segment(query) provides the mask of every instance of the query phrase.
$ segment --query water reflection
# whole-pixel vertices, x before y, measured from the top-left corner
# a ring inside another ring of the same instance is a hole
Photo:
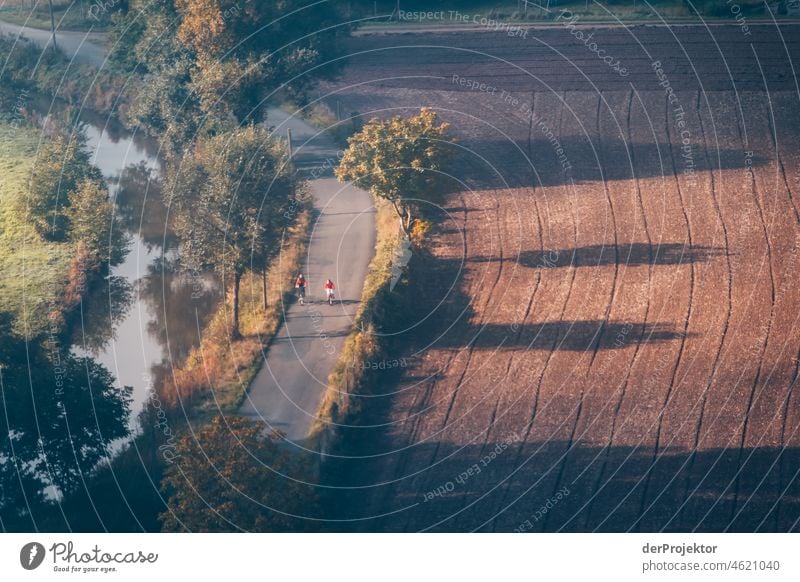
[[[90,353],[112,372],[118,385],[133,386],[131,427],[135,426],[135,418],[153,389],[172,365],[180,365],[191,349],[199,344],[200,332],[224,295],[219,281],[211,274],[181,274],[177,267],[176,240],[167,220],[167,210],[162,200],[160,189],[161,167],[155,155],[157,149],[154,143],[126,132],[119,124],[85,111],[80,117],[94,162],[104,175],[115,203],[114,227],[123,230],[132,240],[124,262],[112,268],[110,276],[85,299],[80,329],[76,331],[76,348]]]
[[[141,280],[139,290],[140,299],[153,307],[153,318],[147,323],[147,331],[161,345],[167,347],[171,361],[180,362],[184,360],[192,348],[198,345],[200,333],[223,295],[222,287],[218,278],[210,274],[199,274],[195,275],[178,272],[174,264],[166,261],[159,261],[151,266],[150,274]]]
[[[84,351],[94,356],[99,355],[109,342],[117,339],[117,326],[129,315],[134,299],[134,284],[124,277],[112,275],[103,278],[94,285],[92,292],[85,297],[80,306],[80,319],[77,325],[73,326],[71,343],[79,347]]]
[[[177,247],[175,236],[167,226],[167,209],[161,198],[161,186],[158,173],[144,161],[123,168],[115,189],[116,214],[115,219],[116,227],[130,233],[136,233],[149,252],[162,248],[168,251]]]

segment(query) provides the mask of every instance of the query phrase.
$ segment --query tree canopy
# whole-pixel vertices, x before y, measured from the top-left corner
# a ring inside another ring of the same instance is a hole
[[[451,154],[448,144],[454,141],[447,135],[448,123],[438,123],[436,112],[428,108],[422,108],[419,114],[409,118],[397,116],[385,121],[373,119],[358,132],[348,139],[349,146],[345,152],[335,173],[340,181],[352,181],[358,186],[370,191],[372,195],[390,201],[400,218],[400,223],[405,233],[409,235],[413,219],[413,210],[418,207],[419,201],[428,199],[442,183],[442,170]]]
[[[267,261],[278,248],[285,223],[286,210],[295,188],[286,144],[272,137],[263,127],[247,126],[205,140],[170,173],[164,195],[174,219],[175,230],[179,239],[181,262],[191,270],[214,269],[222,275],[225,282],[233,281],[233,321],[232,336],[239,336],[238,319],[239,283],[246,269],[260,271],[266,268]]]
[[[69,205],[69,193],[75,191],[80,184],[88,180],[98,181],[102,179],[99,170],[90,163],[89,154],[84,150],[81,136],[67,136],[58,134],[43,143],[37,154],[36,162],[31,176],[29,190],[25,199],[28,206],[30,219],[39,234],[46,238],[60,240],[67,234],[69,221],[65,211]]]
[[[61,353],[59,346],[22,341],[11,333],[9,315],[0,313],[0,399],[5,404],[0,419],[0,523],[6,528],[30,530],[38,509],[49,502],[44,490],[50,486],[51,493],[67,496],[79,489],[102,460],[108,457],[112,441],[128,434],[127,425],[131,400],[131,387],[117,387],[109,371],[90,358]]]
[[[164,531],[220,532],[225,531],[281,532],[302,530],[302,521],[294,517],[312,514],[317,504],[313,488],[305,483],[308,471],[291,452],[280,447],[279,435],[269,432],[263,423],[255,424],[244,418],[219,416],[193,433],[185,435],[177,442],[175,462],[167,469],[161,488],[168,497],[168,510],[160,515]]]
[[[279,91],[282,97],[303,101],[309,87],[321,77],[330,74],[340,66],[340,38],[349,32],[348,8],[337,2],[309,3],[298,0],[284,0],[280,2],[241,2],[237,0],[169,0],[165,2],[133,2],[126,16],[119,18],[112,36],[114,41],[110,59],[116,68],[127,73],[135,71],[145,75],[145,80],[131,107],[132,117],[164,142],[167,155],[174,154],[198,132],[213,133],[245,121],[260,122],[264,117],[264,99]]]

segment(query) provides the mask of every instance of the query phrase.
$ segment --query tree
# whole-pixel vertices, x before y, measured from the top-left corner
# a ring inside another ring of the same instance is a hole
[[[78,136],[70,136],[56,135],[40,148],[32,171],[28,194],[26,201],[32,223],[39,234],[44,237],[56,240],[62,239],[68,231],[69,221],[66,211],[69,205],[69,193],[77,189],[78,185],[86,180],[101,181],[102,177],[99,170],[91,164],[89,156],[82,147],[82,139]]]
[[[198,96],[190,88],[192,61],[183,55],[179,57],[154,73],[148,75],[131,107],[130,116],[147,129],[150,135],[157,136],[168,160],[182,153],[198,133],[203,119]],[[204,125],[207,132],[215,127],[213,118]]]
[[[279,2],[240,2],[236,0],[166,0],[162,2],[132,3],[128,17],[118,19],[113,37],[125,40],[110,54],[114,66],[121,71],[147,74],[132,107],[134,117],[153,135],[167,140],[169,152],[177,151],[198,133],[213,134],[228,122],[262,121],[266,111],[265,100],[279,91],[286,97],[302,101],[311,85],[320,77],[332,74],[344,62],[337,58],[343,49],[340,40],[350,29],[347,7],[335,2],[309,3],[302,0],[283,0]]]
[[[436,112],[424,107],[417,116],[406,119],[397,116],[385,121],[373,119],[358,132],[348,139],[348,146],[335,173],[340,181],[353,181],[357,186],[369,190],[373,196],[389,201],[397,212],[402,230],[409,238],[413,220],[413,212],[418,200],[425,200],[442,182],[441,171],[449,157],[448,144],[454,141],[447,136],[448,123],[437,124]]]
[[[11,524],[28,524],[37,510],[46,509],[45,488],[52,487],[57,494],[67,496],[81,488],[84,481],[110,453],[112,442],[128,434],[127,423],[130,411],[131,387],[118,387],[108,370],[90,358],[76,356],[66,351],[60,354],[57,346],[19,339],[11,331],[11,317],[0,312],[0,400],[4,403],[0,421],[0,522],[7,527]],[[19,528],[30,532],[32,525],[23,525]]]
[[[120,228],[113,229],[113,218],[114,208],[105,185],[93,180],[82,180],[68,195],[69,206],[65,213],[69,221],[69,229],[70,239],[74,242],[83,241],[93,262],[91,270],[96,271],[103,264],[116,265],[124,258],[128,240]]]
[[[259,272],[276,248],[286,222],[284,218],[293,190],[293,177],[285,144],[271,137],[264,128],[248,126],[209,138],[199,143],[193,154],[171,170],[164,193],[165,200],[175,216],[174,227],[179,240],[181,263],[193,272],[212,268],[221,274],[224,282],[231,281],[233,294],[233,321],[231,337],[239,337],[239,290],[241,279],[248,267]]]
[[[301,522],[291,515],[308,515],[314,508],[316,500],[312,487],[302,482],[307,479],[308,468],[279,444],[280,438],[276,433],[268,433],[263,423],[253,423],[243,418],[218,416],[191,435],[185,435],[177,442],[175,462],[167,470],[161,488],[168,498],[168,511],[160,515],[164,531],[184,531],[213,532],[242,530],[266,532],[292,531],[300,528]]]

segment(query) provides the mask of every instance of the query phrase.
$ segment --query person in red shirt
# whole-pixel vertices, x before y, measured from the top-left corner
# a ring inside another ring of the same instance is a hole
[[[328,302],[332,305],[335,296],[334,294],[335,286],[331,279],[327,279],[324,285],[325,290]]]
[[[295,287],[297,291],[300,304],[304,304],[306,289],[307,282],[302,273],[301,272],[296,279],[295,283]]]

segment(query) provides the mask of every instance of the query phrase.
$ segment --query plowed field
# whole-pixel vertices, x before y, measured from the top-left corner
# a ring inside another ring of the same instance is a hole
[[[427,249],[412,258],[412,290],[416,308],[394,338],[405,367],[385,372],[356,425],[343,429],[342,458],[330,462],[329,484],[344,488],[331,497],[331,516],[345,529],[404,531],[784,531],[800,529],[800,396],[797,385],[800,338],[800,213],[800,92],[794,73],[800,52],[800,27],[754,27],[750,36],[737,27],[597,28],[590,42],[627,67],[628,76],[618,74],[567,27],[530,32],[526,40],[493,33],[435,33],[360,37],[351,42],[352,58],[342,77],[328,86],[327,102],[369,118],[433,106],[460,139],[461,158],[455,176],[463,185],[431,214],[437,222]]]

